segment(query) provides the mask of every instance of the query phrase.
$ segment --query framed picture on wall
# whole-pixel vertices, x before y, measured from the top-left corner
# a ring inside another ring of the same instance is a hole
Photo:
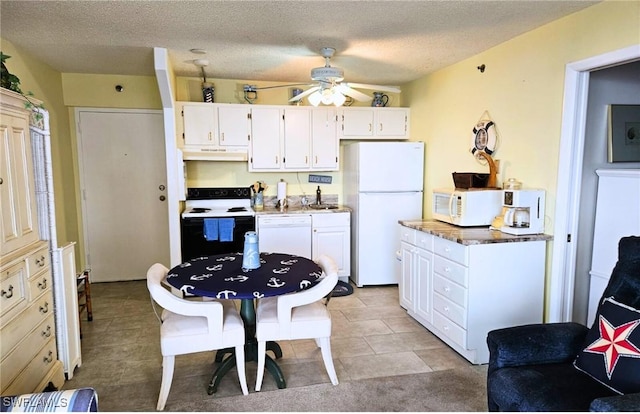
[[[640,162],[640,105],[621,105],[613,104],[608,106],[608,162],[612,163],[621,162]]]

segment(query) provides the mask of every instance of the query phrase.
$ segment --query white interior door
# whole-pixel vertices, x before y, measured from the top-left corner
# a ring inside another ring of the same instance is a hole
[[[166,194],[166,173],[163,116],[161,111],[78,109],[76,115],[78,122],[78,141],[86,263],[91,270],[92,282],[135,280],[145,279],[148,267],[157,262],[169,265],[169,239]]]

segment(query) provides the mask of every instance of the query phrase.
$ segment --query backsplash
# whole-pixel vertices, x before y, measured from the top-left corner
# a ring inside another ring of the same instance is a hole
[[[304,195],[288,195],[287,198],[288,205],[291,207],[299,207],[303,205],[301,201]],[[338,194],[322,194],[321,198],[322,204],[338,204]],[[277,203],[277,196],[264,196],[264,204],[266,208],[275,208]],[[312,204],[315,203],[315,195],[306,195],[308,204]]]

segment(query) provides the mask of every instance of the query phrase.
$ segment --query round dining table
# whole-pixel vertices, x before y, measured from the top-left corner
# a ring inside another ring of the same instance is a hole
[[[257,341],[255,337],[255,307],[254,300],[266,297],[271,297],[305,290],[317,284],[322,274],[320,266],[308,258],[282,253],[264,253],[260,254],[260,267],[253,269],[243,268],[243,253],[223,254],[199,257],[177,265],[169,271],[166,280],[169,285],[186,295],[190,295],[220,299],[234,299],[241,300],[240,314],[244,322],[245,334],[245,360],[250,361],[257,361]],[[235,357],[229,357],[223,360],[225,353],[233,354],[233,347],[217,352],[216,361],[221,363],[214,373],[208,388],[208,395],[215,393],[221,379],[235,364]],[[264,365],[276,381],[278,388],[286,388],[286,382],[278,365],[268,354]],[[266,349],[272,350],[278,359],[283,355],[277,343],[269,342]]]

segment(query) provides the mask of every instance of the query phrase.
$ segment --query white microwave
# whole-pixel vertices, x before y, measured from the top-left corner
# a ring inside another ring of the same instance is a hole
[[[464,227],[479,226],[489,226],[497,215],[501,215],[502,205],[502,190],[490,189],[475,189],[437,189],[433,190],[432,204],[432,217],[437,220]]]

